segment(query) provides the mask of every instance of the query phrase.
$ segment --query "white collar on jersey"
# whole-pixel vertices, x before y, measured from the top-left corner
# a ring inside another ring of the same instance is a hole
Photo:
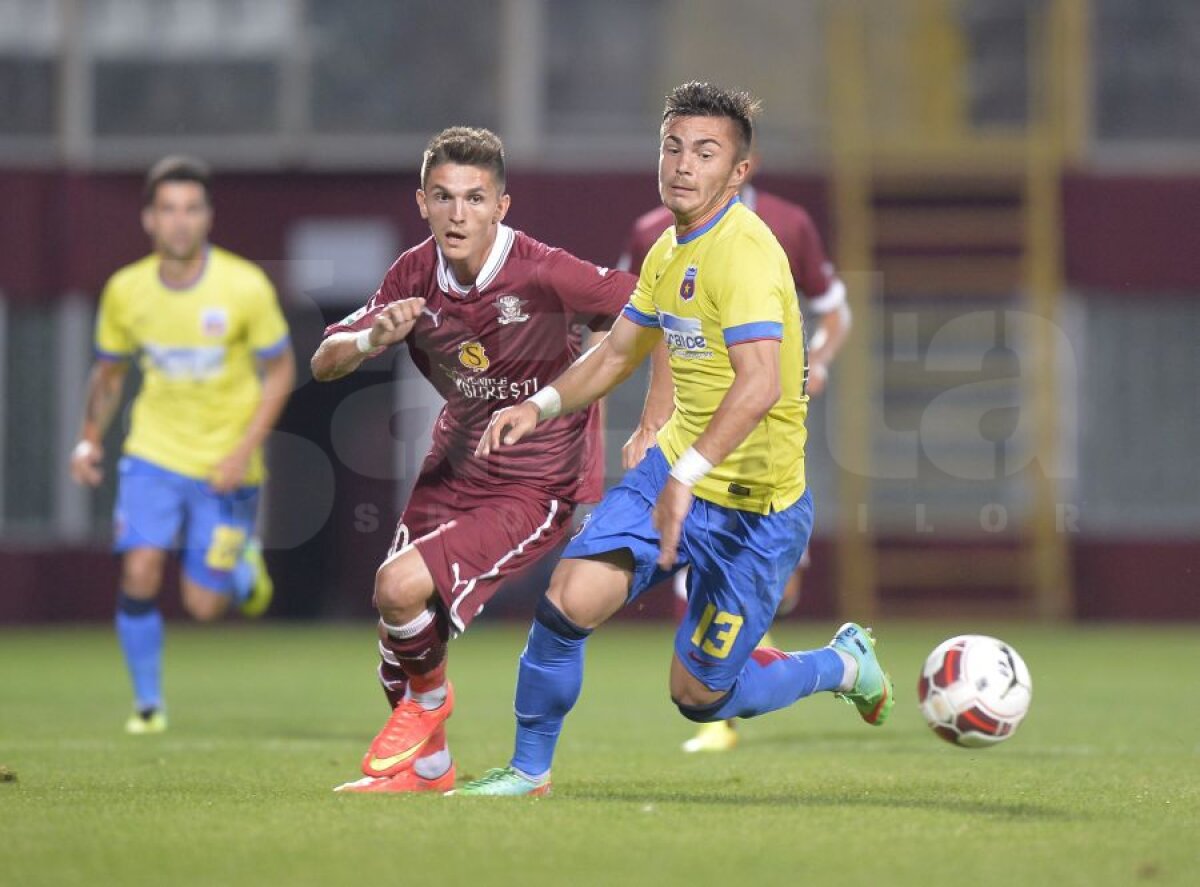
[[[504,224],[499,224],[496,238],[489,254],[481,268],[474,286],[480,293],[493,282],[506,260],[515,240],[515,231]],[[464,286],[458,281],[435,241],[438,261],[437,278],[439,288],[446,293],[452,293],[459,296],[466,296],[472,288],[470,285]]]
[[[740,191],[741,200],[744,206],[753,212],[756,212],[758,191],[752,184],[747,183]]]

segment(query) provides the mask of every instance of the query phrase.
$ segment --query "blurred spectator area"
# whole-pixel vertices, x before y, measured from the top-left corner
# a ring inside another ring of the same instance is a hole
[[[691,77],[754,82],[772,110],[771,150],[786,160],[798,145],[816,149],[823,92],[819,4],[797,4],[788,9],[767,0],[730,5],[710,0],[461,0],[452,4],[427,0],[354,0],[0,0],[0,159],[39,163],[54,158],[74,163],[126,166],[145,163],[172,141],[183,137],[217,163],[377,166],[401,163],[436,129],[464,122],[496,128],[507,140],[512,162],[562,166],[640,166],[654,147],[654,133],[665,88]],[[729,36],[754,44],[757,53],[734,59],[727,52]]]
[[[410,0],[0,0],[0,163],[141,166],[181,139],[224,165],[390,166],[402,162],[434,129],[466,121],[496,128],[507,138],[514,163],[558,167],[641,167],[652,145],[663,93],[672,84],[694,77],[752,87],[768,109],[761,148],[773,168],[818,166],[826,149],[829,0],[745,0],[735,5],[715,0]],[[1090,24],[1086,70],[1079,72],[1088,94],[1087,150],[1094,156],[1136,163],[1138,158],[1178,157],[1200,133],[1200,6],[1189,0],[1081,0]],[[1003,127],[1026,119],[1031,75],[1027,60],[1040,37],[1031,17],[1050,0],[847,0],[859,3],[890,36],[894,54],[916,46],[931,80],[915,84],[926,102],[956,103],[975,125]],[[937,74],[943,64],[955,65],[962,75],[950,81]],[[885,50],[871,64],[885,71],[891,62]]]

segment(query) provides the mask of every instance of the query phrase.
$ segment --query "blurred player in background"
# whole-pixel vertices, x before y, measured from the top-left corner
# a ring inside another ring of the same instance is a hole
[[[606,327],[621,310],[637,282],[631,274],[596,267],[501,224],[509,208],[502,143],[486,129],[452,127],[435,136],[424,153],[417,204],[433,236],[398,257],[378,290],[363,308],[330,327],[312,360],[314,378],[322,382],[344,376],[393,345],[404,342],[417,368],[447,401],[434,426],[432,445],[398,526],[392,548],[375,576],[374,603],[379,612],[380,679],[393,711],[361,762],[365,778],[338,787],[344,791],[404,792],[451,789],[455,772],[443,725],[454,709],[453,689],[446,676],[447,639],[464,631],[505,579],[551,551],[568,533],[576,503],[596,501],[602,492],[601,429],[595,407],[548,423],[522,443],[491,459],[476,459],[474,451],[495,410],[533,395],[579,357],[579,334],[571,328],[578,314]]]
[[[262,615],[273,591],[254,532],[264,470],[262,444],[281,413],[294,383],[294,363],[287,327],[270,281],[258,266],[208,242],[213,216],[208,167],[192,158],[167,157],[152,168],[146,179],[142,223],[155,252],[113,274],[102,292],[95,332],[95,361],[89,381],[81,433],[70,460],[70,474],[79,483],[94,487],[102,481],[103,439],[117,409],[131,361],[137,357],[143,377],[120,461],[115,516],[115,549],[123,555],[115,625],[134,688],[135,711],[125,726],[129,734],[158,733],[167,727],[161,684],[163,623],[157,600],[169,551],[178,550],[182,559],[181,586],[185,610],[203,622],[219,618],[234,601],[246,615]]]
[[[688,611],[676,632],[669,680],[671,696],[685,718],[700,723],[765,714],[822,690],[842,693],[869,724],[884,724],[893,704],[892,684],[875,657],[871,635],[853,622],[841,627],[828,647],[791,653],[757,646],[772,620],[787,581],[808,543],[813,511],[804,476],[805,415],[803,326],[785,253],[762,220],[740,203],[738,192],[747,176],[757,102],[748,95],[690,82],[668,95],[660,135],[659,188],[675,220],[647,254],[637,288],[609,335],[570,369],[527,401],[496,413],[477,452],[490,459],[503,458],[541,425],[586,407],[626,378],[662,339],[667,345],[677,407],[640,463],[604,496],[585,527],[568,545],[539,606],[520,662],[515,700],[517,735],[510,766],[491,770],[458,791],[466,795],[516,796],[546,794],[557,739],[582,687],[584,646],[592,630],[667,576],[690,564]]]
[[[797,294],[805,296],[809,313],[820,319],[808,345],[808,395],[820,395],[825,388],[829,368],[843,344],[851,326],[851,316],[844,284],[834,273],[820,237],[805,208],[754,187],[749,181],[758,168],[758,157],[752,152],[747,179],[739,193],[742,203],[764,221],[785,251]],[[673,410],[673,389],[666,364],[656,359],[646,402],[639,425],[622,450],[623,468],[631,469],[639,463]],[[617,267],[639,274],[644,259],[655,242],[675,221],[670,211],[663,205],[636,219]],[[730,750],[738,740],[733,719],[701,725],[696,734],[682,745],[684,752]],[[786,586],[776,615],[787,615],[798,606],[804,573],[810,561],[807,549]],[[686,610],[688,569],[676,573],[674,581],[679,618]],[[775,646],[768,634],[761,643],[766,646]]]

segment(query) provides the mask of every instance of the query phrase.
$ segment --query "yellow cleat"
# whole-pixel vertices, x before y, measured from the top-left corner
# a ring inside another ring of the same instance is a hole
[[[248,596],[237,605],[242,615],[251,618],[261,617],[267,610],[273,598],[274,586],[262,554],[261,542],[257,539],[251,539],[246,544],[239,569],[248,569],[253,571],[253,581]]]
[[[125,733],[132,735],[144,735],[164,733],[168,725],[165,713],[160,709],[151,709],[146,711],[136,712],[130,716],[125,725]]]
[[[686,753],[731,751],[738,743],[738,734],[731,721],[724,720],[705,724],[700,727],[695,736],[683,743],[682,750]]]

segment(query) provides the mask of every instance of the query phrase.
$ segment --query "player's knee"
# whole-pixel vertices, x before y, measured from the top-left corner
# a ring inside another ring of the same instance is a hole
[[[715,714],[727,696],[727,691],[715,690],[710,689],[689,673],[678,674],[679,670],[673,670],[670,683],[670,692],[672,700],[684,716],[693,721],[702,722],[722,719]]]
[[[383,564],[378,570],[375,579],[374,599],[377,610],[384,615],[407,611],[425,606],[432,592],[407,568],[402,559]]]
[[[156,596],[161,586],[163,566],[161,559],[150,556],[141,556],[141,553],[132,552],[122,560],[122,587],[129,596],[140,599],[144,599]]]
[[[625,603],[628,592],[628,576],[619,576],[589,560],[577,561],[561,561],[553,574],[546,596],[547,600],[572,623],[590,631],[602,624]]]
[[[567,594],[568,585],[566,581],[558,576],[558,570],[552,577],[551,582],[544,598],[540,603],[544,606],[548,604],[554,612],[564,617],[572,623],[578,625],[580,624],[578,616],[570,602],[573,596]]]
[[[547,595],[540,598],[535,608],[535,620],[550,631],[563,637],[575,640],[583,640],[591,633],[591,629],[579,625],[560,609]]]

